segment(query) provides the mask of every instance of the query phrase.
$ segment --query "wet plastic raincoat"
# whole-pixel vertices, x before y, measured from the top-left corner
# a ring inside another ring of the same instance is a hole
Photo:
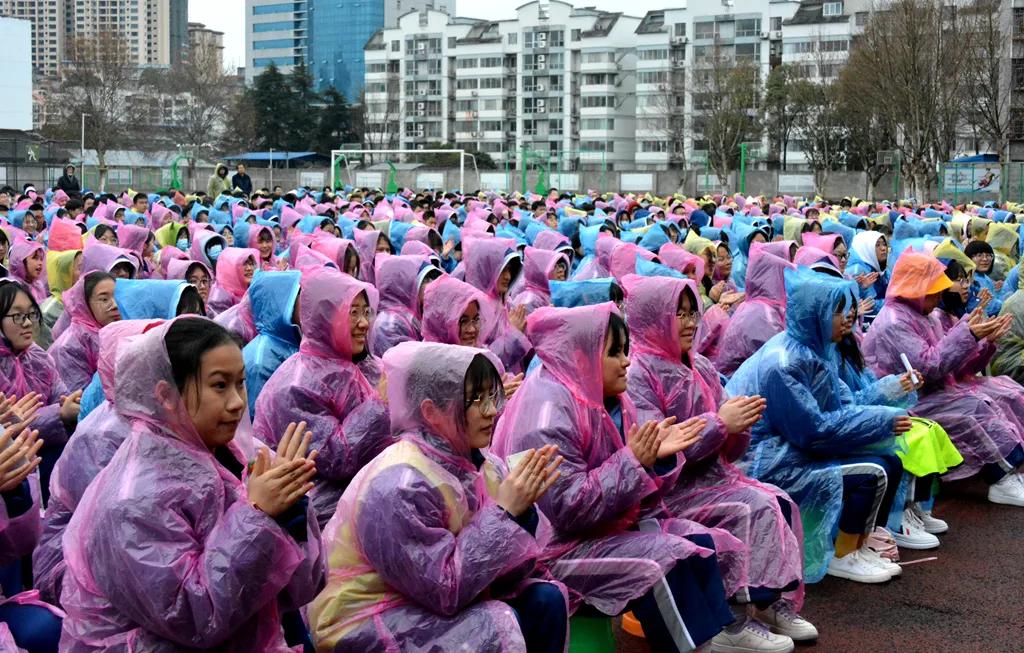
[[[746,299],[735,309],[720,339],[720,344],[715,361],[715,368],[724,375],[729,376],[767,341],[785,328],[786,297],[784,275],[785,270],[796,267],[784,259],[769,253],[762,248],[756,247],[751,250],[749,266],[747,270]]]
[[[725,398],[717,371],[708,359],[691,349],[684,356],[679,339],[679,322],[675,312],[682,292],[690,291],[691,302],[699,297],[693,280],[628,276],[624,279],[627,318],[632,341],[631,362],[628,372],[628,392],[636,407],[638,422],[676,417],[679,424],[692,417],[702,417],[708,421],[698,443],[686,451],[686,463],[674,486],[662,499],[672,516],[694,520],[706,526],[724,528],[745,544],[742,553],[720,557],[727,596],[749,586],[780,589],[802,580],[802,530],[796,505],[792,504],[793,527],[788,524],[779,502],[792,503],[788,496],[778,488],[752,480],[731,463],[745,455],[751,433],[729,434],[717,411]]]
[[[254,324],[257,334],[243,349],[246,372],[246,384],[250,413],[255,415],[255,405],[264,385],[281,364],[298,351],[301,335],[300,328],[293,323],[293,311],[300,292],[301,273],[297,271],[261,271],[255,275],[248,291]]]
[[[216,316],[241,302],[247,288],[247,283],[243,275],[243,265],[251,256],[258,270],[259,252],[254,249],[229,247],[224,249],[219,256],[216,268],[216,282],[210,290],[208,306]],[[203,263],[203,259],[196,259]]]
[[[39,243],[19,238],[11,245],[8,257],[8,268],[11,277],[20,281],[29,288],[33,297],[37,303],[42,303],[47,299],[50,293],[47,283],[47,269],[45,257],[46,255],[44,246]],[[26,274],[26,263],[37,251],[43,257],[40,274],[33,282],[29,283]]]
[[[50,292],[50,296],[40,304],[42,318],[36,338],[36,343],[45,349],[49,348],[53,341],[52,329],[64,311],[62,293],[73,285],[73,277],[76,260],[82,256],[81,250],[67,250],[65,251],[48,251],[46,257],[47,275]]]
[[[124,343],[116,361],[115,401],[118,412],[130,420],[132,430],[125,442],[84,493],[66,531],[66,570],[61,601],[68,617],[63,621],[62,650],[69,652],[130,650],[179,651],[215,646],[226,651],[286,651],[279,613],[306,604],[318,591],[323,572],[318,527],[310,515],[302,532],[294,535],[249,502],[241,475],[253,452],[244,416],[232,442],[215,455],[202,442],[176,389],[164,341],[170,322]]]
[[[177,309],[183,293],[192,286],[183,280],[132,280],[120,279],[115,285],[115,299],[123,320],[147,319],[171,319],[177,315]]]
[[[677,561],[693,555],[709,556],[713,552],[698,546],[680,535],[708,532],[697,525],[671,518],[647,524],[651,527],[636,530],[642,517],[659,511],[661,496],[672,488],[681,470],[683,457],[679,454],[670,469],[652,470],[644,468],[625,443],[625,434],[636,421],[633,405],[626,395],[620,395],[616,419],[605,408],[602,380],[602,364],[607,325],[615,304],[607,303],[570,309],[540,308],[529,318],[528,332],[543,366],[528,376],[509,402],[496,428],[491,451],[502,457],[548,444],[556,444],[563,459],[560,477],[537,503],[554,530],[545,543],[543,557],[551,562],[551,573],[568,587],[574,608],[582,600],[605,614],[614,615],[661,580]]]
[[[392,427],[400,440],[386,449],[355,476],[323,534],[329,562],[328,584],[309,608],[310,622],[319,651],[389,651],[398,648],[427,648],[492,652],[526,651],[515,615],[506,604],[495,599],[512,594],[534,571],[540,550],[532,535],[493,501],[506,468],[493,456],[474,455],[465,434],[463,394],[466,371],[476,355],[487,356],[498,371],[501,363],[487,350],[431,343],[405,342],[388,351],[384,358]],[[423,418],[419,405],[429,398],[447,415],[443,432]]]
[[[378,360],[368,355],[358,365],[353,359],[349,315],[352,303],[360,293],[365,293],[371,309],[377,306],[377,291],[372,287],[330,268],[310,272],[304,280],[300,309],[300,319],[303,336],[298,352],[289,358],[271,375],[257,399],[253,427],[255,436],[270,446],[275,446],[289,423],[305,420],[314,437],[311,447],[318,450],[316,486],[310,499],[319,521],[322,525],[332,516],[339,497],[358,470],[392,442],[386,408],[377,395],[373,369],[378,367]]]
[[[498,295],[497,284],[502,271],[509,265],[518,264],[519,260],[514,241],[506,239],[473,237],[465,240],[463,246],[464,251],[465,281],[483,292],[485,297],[480,309],[483,324],[487,329],[481,331],[480,344],[485,345],[498,356],[507,371],[514,373],[521,371],[522,361],[531,349],[530,341],[509,322],[505,298]]]
[[[479,311],[487,299],[482,292],[466,283],[448,276],[443,276],[428,285],[424,293],[422,331],[423,340],[427,342],[436,342],[456,345],[461,344],[459,321],[471,303],[476,302]],[[485,329],[483,313],[478,313],[481,323],[478,332],[483,333]]]
[[[551,305],[549,281],[558,262],[562,262],[568,273],[569,267],[569,257],[563,253],[531,247],[527,247],[524,253],[524,272],[525,286],[523,290],[512,302],[512,306],[525,306],[528,315],[538,308]]]
[[[903,370],[900,355],[905,354],[913,367],[923,375],[925,382],[913,411],[917,415],[936,421],[944,428],[964,459],[964,463],[948,472],[951,479],[963,478],[976,474],[987,463],[997,464],[1010,471],[1014,466],[1009,461],[1018,458],[1023,440],[1021,425],[1022,398],[1020,386],[1011,381],[975,376],[988,363],[996,347],[986,340],[977,341],[970,330],[966,317],[944,331],[936,313],[922,315],[922,304],[928,288],[945,274],[944,266],[931,255],[908,251],[895,264],[887,303],[865,336],[863,347],[865,360],[877,375],[898,374]]]
[[[771,339],[737,370],[725,389],[730,396],[760,394],[768,403],[763,417],[752,429],[752,443],[744,460],[748,475],[782,488],[800,507],[804,530],[805,582],[818,582],[824,575],[833,550],[832,539],[842,504],[843,488],[840,467],[844,455],[861,452],[872,446],[892,450],[894,419],[907,411],[886,406],[856,404],[853,394],[839,377],[831,340],[833,313],[843,304],[848,311],[855,302],[856,284],[803,268],[786,270],[786,330]]]
[[[1018,281],[1018,285],[1010,296],[1003,302],[1000,315],[1008,314],[1014,316],[1010,332],[998,342],[997,349],[990,363],[992,373],[1012,377],[1017,383],[1024,383],[1024,291],[1019,284],[1019,275],[1012,280]]]
[[[420,273],[429,265],[426,257],[413,255],[383,256],[377,258],[375,276],[380,294],[380,309],[374,321],[369,338],[370,353],[379,358],[391,347],[401,342],[421,339],[420,330],[421,309],[419,298],[419,290],[423,277]]]
[[[66,388],[72,391],[83,389],[88,385],[97,368],[98,354],[98,333],[101,327],[92,312],[88,299],[85,295],[85,281],[91,275],[83,274],[75,285],[63,294],[65,305],[65,313],[70,319],[70,325],[57,339],[48,351],[49,356],[58,370]]]

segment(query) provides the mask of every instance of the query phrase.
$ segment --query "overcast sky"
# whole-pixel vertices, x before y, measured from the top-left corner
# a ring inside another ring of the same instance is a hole
[[[204,23],[209,28],[224,32],[225,49],[224,53],[225,65],[240,66],[244,64],[245,36],[244,0],[189,0],[189,21]],[[456,13],[460,16],[493,19],[505,19],[514,17],[516,8],[528,0],[457,0]],[[609,11],[622,11],[639,17],[650,10],[682,5],[684,0],[579,0],[572,3],[578,6],[592,6]]]

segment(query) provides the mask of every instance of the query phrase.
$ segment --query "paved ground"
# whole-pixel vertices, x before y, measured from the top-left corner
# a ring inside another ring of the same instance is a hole
[[[818,626],[822,638],[813,646],[797,646],[797,653],[857,653],[862,652],[897,653],[1024,653],[1024,509],[991,505],[985,499],[986,486],[975,480],[945,485],[935,514],[951,523],[950,533],[940,536],[943,545],[934,552],[903,553],[904,562],[935,556],[939,559],[906,566],[902,577],[885,585],[865,585],[829,578],[809,588],[803,614]],[[619,651],[626,653],[646,653],[650,650],[643,641],[618,631]]]

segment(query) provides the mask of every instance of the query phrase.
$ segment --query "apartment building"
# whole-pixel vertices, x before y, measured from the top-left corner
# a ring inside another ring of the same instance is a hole
[[[66,0],[0,0],[0,16],[28,20],[31,24],[31,51],[32,71],[35,76],[55,76],[64,55],[65,34],[66,30],[65,9]]]
[[[288,3],[277,0],[246,0],[246,81],[250,84],[255,77],[272,64],[287,74],[301,61],[308,67],[318,90],[333,87],[341,91],[350,102],[357,101],[363,89],[365,67],[363,46],[372,35],[383,27],[394,25],[399,15],[412,11],[425,9],[453,13],[455,0],[315,0],[294,0]]]

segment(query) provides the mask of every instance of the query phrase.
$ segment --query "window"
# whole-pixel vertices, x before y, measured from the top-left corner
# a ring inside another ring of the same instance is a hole
[[[596,108],[614,106],[613,98],[610,98],[606,96],[585,96],[581,98],[581,108]]]
[[[613,73],[587,73],[582,76],[582,85],[612,85],[616,83],[616,75]]]
[[[793,41],[791,42],[785,42],[783,46],[783,50],[785,54],[805,54],[815,52],[815,43],[812,41]]]
[[[457,38],[455,37],[448,37],[448,49],[455,49],[457,46]]]
[[[272,64],[276,66],[283,66],[296,65],[297,61],[297,58],[293,56],[285,56],[281,57],[253,58],[253,68],[261,68],[268,67]]]
[[[475,111],[477,103],[475,100],[457,100],[455,104],[455,108],[457,112]]]
[[[503,61],[501,57],[486,57],[480,59],[479,64],[479,68],[499,68],[503,66]]]
[[[502,88],[503,84],[503,77],[493,76],[480,79],[480,89],[491,89]]]
[[[502,131],[502,122],[499,120],[487,120],[479,122],[479,127],[480,131]]]
[[[715,23],[712,21],[706,21],[702,22],[696,22],[694,26],[694,39],[714,39],[717,35],[717,31]]]
[[[457,80],[456,87],[458,90],[477,89],[478,87],[478,78],[464,78]]]
[[[399,52],[401,47],[401,43],[400,40],[392,40],[391,43],[391,51],[394,52]]]
[[[665,131],[668,127],[668,117],[644,117],[640,122],[640,128],[649,131]]]
[[[563,134],[563,125],[561,120],[552,120],[548,122],[549,134],[553,136],[559,136]],[[556,145],[552,143],[552,149],[557,149]],[[559,104],[559,111],[561,107]]]
[[[614,60],[614,53],[608,52],[588,52],[583,54],[583,63],[594,64],[598,63],[613,62]]]
[[[1014,59],[1012,66],[1012,87],[1016,89],[1024,88],[1024,60]]]
[[[581,120],[581,130],[615,130],[615,118],[585,118]]]
[[[292,21],[275,21],[277,22],[259,23],[253,24],[253,33],[259,33],[273,31],[292,30],[296,24]]]
[[[825,17],[837,17],[843,15],[843,2],[825,2],[822,7],[822,15]]]
[[[651,71],[642,70],[637,72],[637,84],[665,84],[668,80],[668,71],[663,70]]]
[[[466,59],[458,59],[456,63],[457,69],[463,69],[474,68],[478,67],[478,59],[474,58],[468,58]]]
[[[273,49],[290,48],[296,46],[296,40],[290,38],[288,39],[276,39],[253,42],[253,49],[256,50]]]
[[[770,29],[774,31],[778,31],[782,30],[782,17],[770,17]]]
[[[761,18],[752,18],[750,19],[741,19],[736,21],[735,34],[736,37],[755,37],[759,36],[761,28]]]
[[[279,3],[277,4],[254,6],[252,10],[252,15],[263,15],[277,13],[288,13],[296,11],[297,3]]]
[[[662,153],[668,151],[668,145],[667,141],[656,141],[646,140],[641,142],[641,152],[650,153]]]
[[[580,141],[580,152],[614,152],[614,141]]]
[[[572,41],[580,41],[581,39],[581,34],[582,30],[580,29],[574,29],[571,31],[571,35]]]
[[[842,40],[824,40],[819,43],[819,50],[822,52],[846,52],[848,49],[848,41],[844,39]]]
[[[387,63],[370,63],[366,65],[366,73],[383,73],[387,72]]]
[[[366,93],[386,93],[386,83],[367,83],[365,87]]]
[[[750,60],[760,58],[760,43],[738,43],[734,46],[735,52],[735,58],[738,59]]]
[[[518,40],[518,35],[515,31],[508,34],[507,41],[509,45],[516,45]]]
[[[870,16],[870,12],[855,12],[855,25],[859,27],[864,27],[868,24]]]
[[[674,35],[678,37],[686,36],[686,23],[675,23],[674,28]]]
[[[638,50],[638,56],[639,60],[646,61],[667,60],[669,57],[669,51],[666,49],[651,49],[649,50]]]

